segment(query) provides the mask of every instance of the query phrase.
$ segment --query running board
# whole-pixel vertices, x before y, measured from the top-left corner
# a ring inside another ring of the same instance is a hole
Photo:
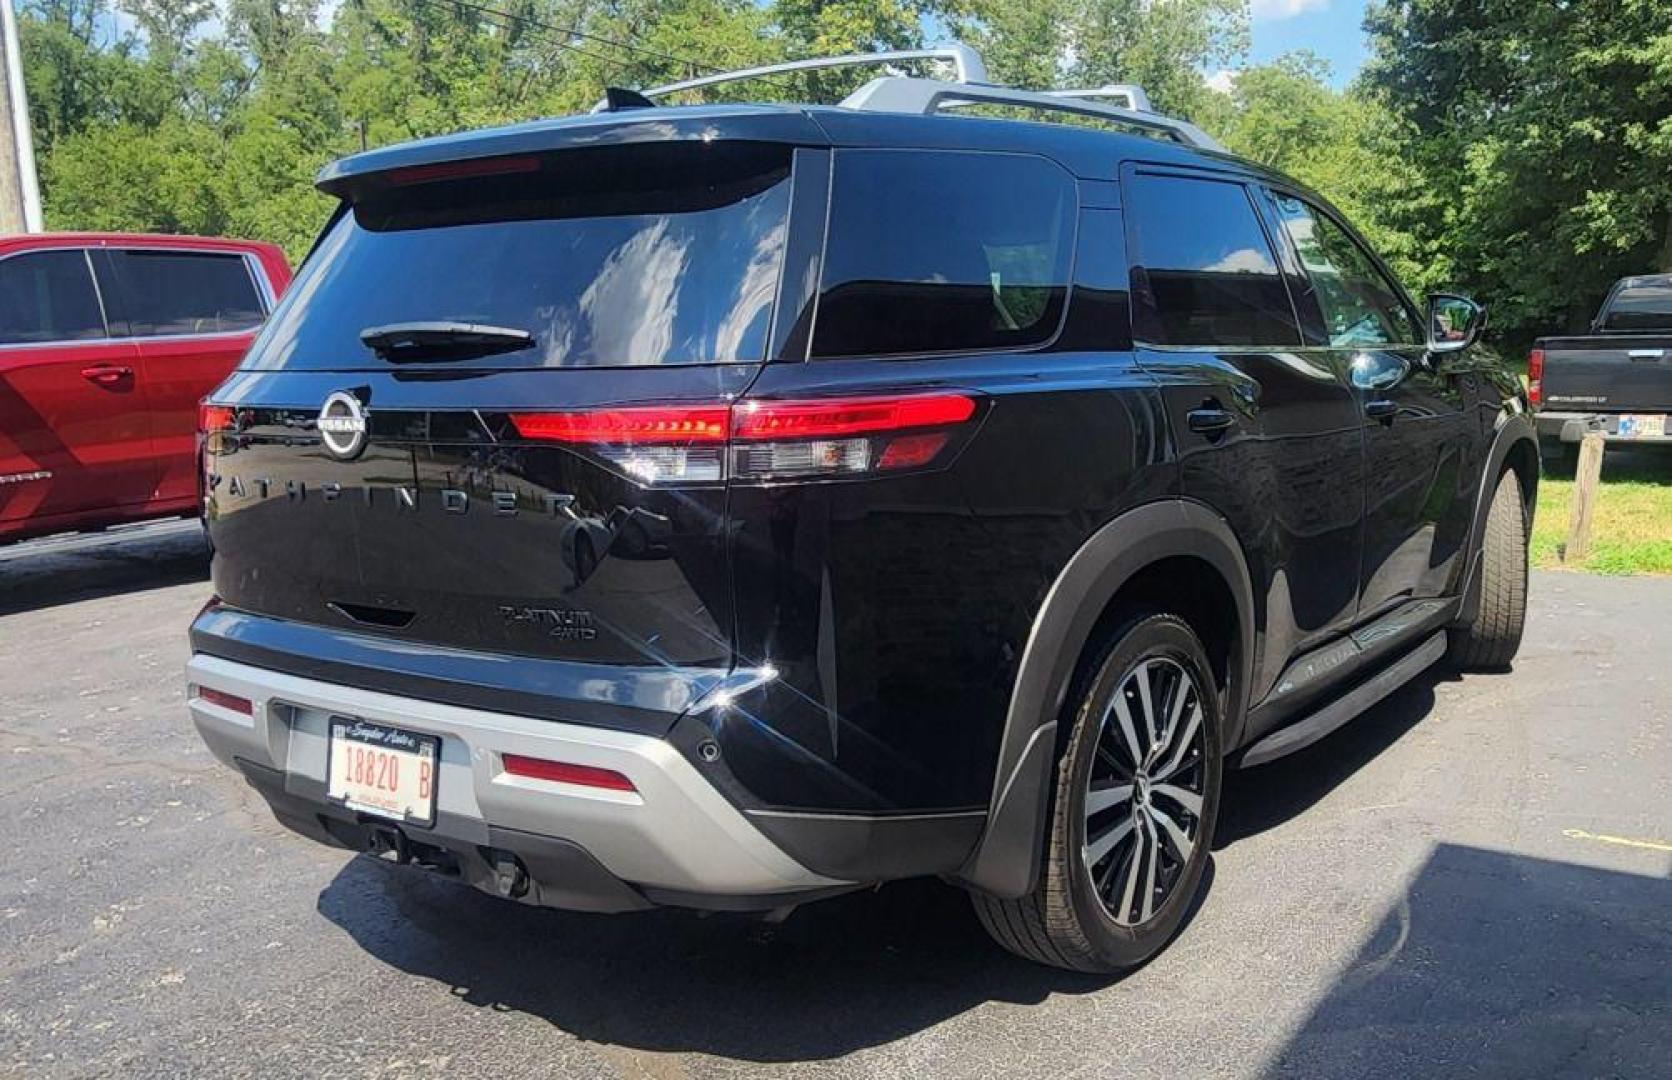
[[[1414,650],[1351,691],[1303,719],[1283,727],[1257,742],[1242,755],[1240,767],[1248,767],[1264,764],[1309,746],[1362,713],[1439,660],[1447,649],[1447,634],[1442,630],[1434,634]]]

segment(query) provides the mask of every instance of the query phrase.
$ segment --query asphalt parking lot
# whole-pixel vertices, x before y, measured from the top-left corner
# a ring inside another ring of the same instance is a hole
[[[960,894],[936,883],[907,883],[802,909],[780,927],[676,913],[605,917],[532,910],[292,837],[200,745],[183,710],[184,627],[209,591],[195,527],[185,524],[0,551],[0,837],[0,1071],[27,1075],[882,1076],[1663,1076],[1672,1069],[1672,580],[1535,574],[1529,635],[1513,674],[1455,679],[1433,671],[1331,739],[1286,761],[1230,777],[1208,892],[1181,938],[1155,962],[1119,981],[1034,969],[989,945]]]

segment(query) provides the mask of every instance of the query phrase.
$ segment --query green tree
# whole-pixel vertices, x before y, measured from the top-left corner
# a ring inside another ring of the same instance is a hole
[[[1366,86],[1400,121],[1399,154],[1417,168],[1431,197],[1430,211],[1412,220],[1421,246],[1448,253],[1456,277],[1492,304],[1494,324],[1516,344],[1541,331],[1582,327],[1611,280],[1629,273],[1672,269],[1672,5],[1662,0],[1390,0],[1372,9],[1366,22],[1376,51],[1362,78]]]
[[[963,6],[948,15],[962,37],[980,47],[996,81],[1034,89],[1097,86],[1112,82],[1134,82],[1145,87],[1158,110],[1193,118],[1210,93],[1202,82],[1201,70],[1229,65],[1247,53],[1248,41],[1248,0],[998,0],[963,0]]]

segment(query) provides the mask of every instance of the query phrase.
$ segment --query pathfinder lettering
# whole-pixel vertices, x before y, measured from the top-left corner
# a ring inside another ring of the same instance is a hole
[[[363,505],[372,506],[387,502],[400,511],[418,511],[422,505],[433,503],[446,513],[465,515],[472,510],[471,492],[456,488],[426,489],[411,485],[360,488]],[[513,517],[527,511],[553,516],[574,517],[574,496],[560,492],[524,497],[513,491],[495,490],[486,494],[485,508],[495,516]],[[245,478],[212,474],[205,479],[210,492],[220,491],[223,482],[228,498],[264,500],[281,488],[287,502],[305,502],[310,489],[305,481],[295,480],[280,481],[269,477]],[[343,484],[327,481],[314,489],[325,502],[339,501],[344,493]]]

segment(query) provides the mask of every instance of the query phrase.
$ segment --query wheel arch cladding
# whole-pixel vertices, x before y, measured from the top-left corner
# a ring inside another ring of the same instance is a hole
[[[1500,478],[1508,471],[1513,471],[1522,494],[1526,513],[1526,524],[1530,535],[1541,472],[1541,461],[1535,426],[1525,415],[1505,415],[1498,424],[1480,477],[1470,531],[1466,576],[1457,594],[1464,598],[1453,626],[1465,626],[1478,614],[1481,553],[1487,517]]]
[[[1072,556],[1051,585],[1037,613],[1023,654],[1007,712],[987,825],[973,854],[956,876],[962,883],[997,897],[1014,899],[1030,892],[1039,873],[1043,829],[1058,744],[1058,728],[1082,655],[1100,627],[1127,602],[1166,602],[1169,573],[1197,564],[1212,570],[1235,609],[1234,633],[1223,647],[1226,679],[1224,746],[1233,747],[1240,738],[1252,676],[1256,628],[1251,580],[1241,546],[1225,520],[1201,503],[1176,499],[1149,503],[1126,512],[1098,529]],[[1193,577],[1178,596],[1202,618],[1203,596],[1214,596]]]

